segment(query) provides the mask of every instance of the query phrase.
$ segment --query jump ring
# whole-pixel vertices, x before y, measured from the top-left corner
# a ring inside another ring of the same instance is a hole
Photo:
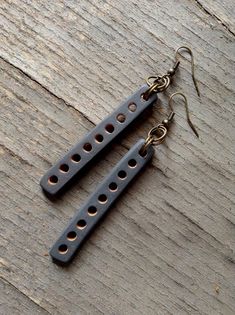
[[[149,85],[149,89],[145,92],[145,96],[147,100],[152,93],[156,93],[164,91],[169,85],[170,84],[170,80],[169,76],[149,76],[147,80],[147,84]],[[154,82],[151,82],[152,81]],[[162,83],[159,83],[160,82]]]
[[[148,135],[148,137],[152,137],[152,144],[157,145],[155,144],[159,144],[163,141],[167,134],[167,128],[163,125],[161,124],[157,126],[152,128],[149,132]],[[161,133],[161,134],[159,137],[157,134],[158,131],[162,132]]]

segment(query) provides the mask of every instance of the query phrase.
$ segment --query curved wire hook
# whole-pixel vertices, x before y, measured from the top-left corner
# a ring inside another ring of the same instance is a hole
[[[175,57],[177,62],[178,62],[179,56],[180,55],[181,55],[179,51],[182,49],[186,50],[190,55],[191,57],[191,65],[192,79],[196,90],[199,97],[200,97],[200,93],[197,82],[195,76],[195,71],[194,58],[192,50],[188,47],[186,46],[182,46],[180,47],[176,50]]]
[[[184,99],[185,106],[186,112],[187,121],[189,125],[197,137],[199,138],[199,135],[195,127],[190,118],[189,110],[188,106],[188,102],[186,96],[181,92],[177,92],[175,93],[174,93],[170,96],[168,104],[171,110],[171,111],[170,115],[174,114],[174,112],[172,104],[172,100],[174,96],[179,95],[183,97]]]

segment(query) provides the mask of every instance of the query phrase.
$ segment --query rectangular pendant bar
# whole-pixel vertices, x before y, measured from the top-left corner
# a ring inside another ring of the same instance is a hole
[[[49,170],[41,179],[40,184],[44,191],[51,196],[58,194],[83,168],[112,141],[138,117],[142,114],[142,112],[153,104],[153,102],[157,100],[157,94],[155,93],[146,101],[142,98],[142,94],[148,89],[148,85],[144,85],[132,95],[117,108],[112,114],[107,117],[90,132],[61,159],[52,167]]]
[[[110,173],[98,187],[96,190],[82,207],[75,215],[51,249],[50,254],[54,262],[60,264],[64,265],[70,262],[81,245],[97,224],[107,212],[112,205],[123,191],[133,179],[143,168],[151,158],[154,151],[151,145],[148,149],[143,157],[140,153],[140,150],[143,146],[146,140],[142,139],[135,144],[111,171]]]

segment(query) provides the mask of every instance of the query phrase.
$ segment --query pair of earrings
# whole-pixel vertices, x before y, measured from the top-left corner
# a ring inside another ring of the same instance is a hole
[[[128,152],[112,170],[74,217],[50,250],[50,254],[54,262],[65,265],[70,262],[81,245],[97,224],[128,185],[150,160],[154,152],[153,146],[161,144],[167,136],[169,128],[175,114],[172,105],[172,100],[175,95],[180,95],[184,98],[187,118],[189,125],[198,137],[198,134],[190,119],[187,100],[184,94],[178,92],[171,95],[169,102],[170,112],[167,118],[150,130],[146,139],[140,139]],[[167,74],[160,76],[151,76],[147,79],[147,83],[141,87],[125,101],[110,115],[85,136],[82,141],[77,144],[44,175],[40,182],[41,186],[47,195],[51,196],[55,196],[62,192],[77,176],[101,151],[133,122],[138,117],[157,100],[157,93],[162,92],[168,88],[180,64],[179,57],[180,48],[188,51],[191,56],[192,72],[193,81],[198,94],[199,92],[194,74],[194,63],[192,51],[188,47],[182,46],[176,50],[175,61],[173,68],[168,71]]]

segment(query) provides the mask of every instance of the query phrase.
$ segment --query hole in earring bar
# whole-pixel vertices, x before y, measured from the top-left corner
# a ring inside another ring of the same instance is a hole
[[[105,129],[108,133],[112,133],[114,130],[114,126],[111,124],[107,124],[109,125],[106,125]]]
[[[90,206],[88,209],[88,215],[91,216],[95,216],[97,213],[97,208],[94,206]]]
[[[120,172],[119,170],[118,177],[121,179],[125,179],[127,175],[127,173],[125,171],[121,170]]]
[[[54,185],[58,182],[58,177],[55,175],[51,175],[53,176],[50,176],[48,180],[49,184]]]
[[[144,102],[148,100],[148,97],[146,93],[142,93],[144,94],[141,94],[141,101],[145,101]]]
[[[74,154],[71,158],[72,162],[77,163],[79,163],[81,159],[81,156],[78,154]]]
[[[134,112],[136,111],[137,107],[138,106],[134,103],[130,103],[128,106],[129,111]]]
[[[137,163],[135,159],[130,159],[128,162],[129,167],[133,168],[136,167]]]
[[[90,152],[92,149],[92,145],[89,143],[85,143],[83,147],[83,148],[86,152]]]
[[[70,241],[74,241],[77,237],[77,235],[75,231],[70,231],[67,235],[67,239]]]
[[[117,184],[114,182],[113,182],[109,184],[109,187],[110,191],[114,192],[115,190],[116,192],[118,187]]]
[[[62,254],[66,254],[68,250],[68,246],[65,244],[61,244],[58,249],[59,253]]]
[[[105,194],[101,194],[100,196],[99,194],[98,201],[103,204],[107,202],[107,196]]]
[[[145,158],[147,154],[147,150],[142,148],[141,150],[140,148],[139,155],[144,158],[144,156]]]
[[[86,226],[87,225],[85,220],[82,219],[78,221],[77,224],[77,228],[81,230],[85,228]]]
[[[126,118],[127,117],[123,114],[121,113],[119,114],[118,114],[116,118],[118,122],[123,123],[125,122]]]
[[[104,139],[102,135],[101,134],[97,134],[95,137],[96,142],[101,143],[103,140]]]
[[[59,170],[64,173],[67,173],[69,170],[69,166],[66,164],[62,164],[61,166],[60,164]]]

